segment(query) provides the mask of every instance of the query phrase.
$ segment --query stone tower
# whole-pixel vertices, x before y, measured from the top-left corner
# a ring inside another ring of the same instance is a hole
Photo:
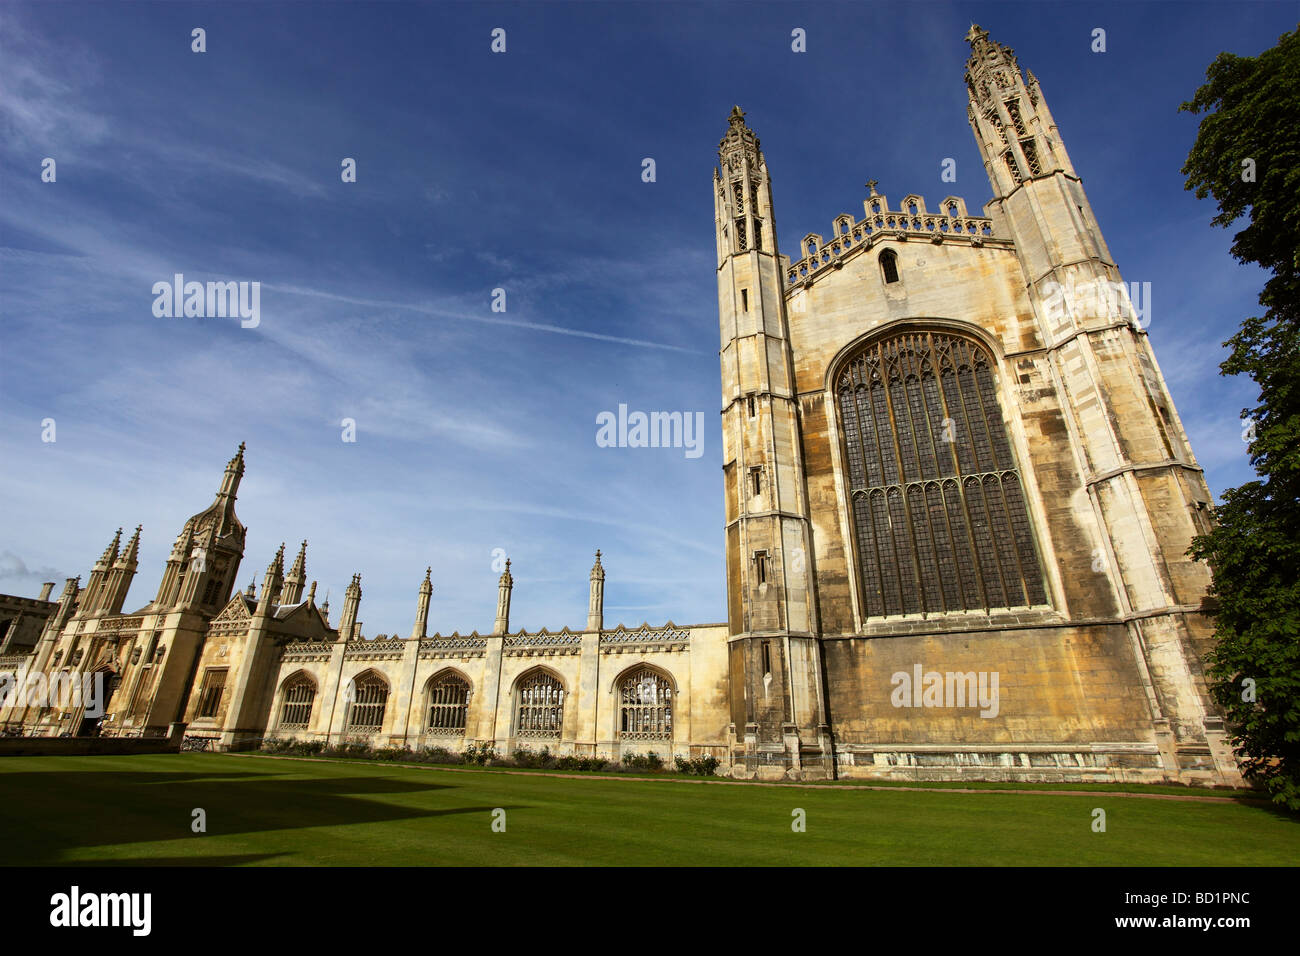
[[[1231,768],[1219,718],[1207,704],[1199,657],[1212,646],[1209,628],[1196,611],[1210,579],[1208,567],[1185,556],[1190,537],[1208,530],[1209,490],[1194,456],[1133,302],[1150,311],[1150,293],[1131,295],[1113,260],[1035,75],[1022,75],[1013,51],[973,24],[966,38],[972,49],[967,65],[968,116],[995,196],[987,207],[1014,240],[1028,297],[1083,474],[1088,506],[1100,528],[1093,566],[1104,568],[1144,669],[1148,670],[1157,737],[1168,767],[1177,768],[1176,742],[1207,741],[1218,765]]]
[[[150,644],[150,653],[159,653],[153,685],[153,697],[144,723],[155,730],[182,718],[210,621],[223,608],[233,591],[245,548],[246,529],[235,513],[235,502],[243,474],[245,445],[241,441],[236,454],[227,462],[220,487],[210,507],[188,519],[177,539],[166,566],[153,610],[157,630]]]
[[[244,470],[245,445],[241,443],[237,453],[227,464],[220,487],[211,506],[188,520],[177,541],[176,547],[188,546],[188,552],[173,553],[159,595],[169,606],[211,616],[225,605],[234,589],[245,546],[246,530],[235,514],[235,501]],[[172,593],[163,595],[164,589]]]
[[[827,749],[815,604],[810,570],[812,549],[800,444],[796,391],[768,171],[757,139],[737,105],[719,147],[719,166],[714,173],[715,218],[721,346],[722,420],[725,496],[729,650],[733,732],[753,762],[799,768],[804,750],[820,761]]]

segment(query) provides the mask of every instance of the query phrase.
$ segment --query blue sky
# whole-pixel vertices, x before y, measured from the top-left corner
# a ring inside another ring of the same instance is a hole
[[[991,196],[966,119],[964,33],[975,20],[1036,73],[1125,280],[1152,283],[1151,341],[1214,493],[1250,478],[1238,413],[1254,396],[1249,383],[1220,378],[1221,343],[1255,307],[1263,273],[1230,260],[1231,233],[1208,226],[1215,208],[1183,191],[1181,169],[1197,120],[1176,112],[1220,50],[1255,55],[1296,24],[1294,4],[966,4],[135,4],[4,3],[0,17],[0,591],[34,596],[41,582],[86,573],[117,527],[143,524],[141,564],[127,609],[152,600],[169,547],[187,516],[207,506],[239,441],[249,443],[238,512],[250,531],[239,585],[261,577],[279,542],[309,539],[308,572],[338,612],[351,573],[362,572],[365,634],[409,633],[423,568],[434,567],[430,630],[491,628],[500,549],[514,559],[513,627],[581,627],[593,550],[604,551],[607,625],[724,620],[720,400],[711,170],[732,103],[745,108],[771,168],[782,252],[861,203],[869,177],[889,196],[962,194],[974,212]],[[261,325],[245,330],[236,319],[154,317],[152,285],[180,272],[188,279],[261,281]],[[597,447],[596,416],[623,403],[633,410],[704,412],[704,452]],[[942,158],[957,159],[957,186],[939,181]],[[1093,27],[1107,29],[1107,53],[1089,51]],[[191,53],[191,28],[207,30],[207,53]],[[57,160],[57,183],[40,182],[42,158]],[[340,181],[342,158],[357,159],[357,183]],[[807,30],[807,53],[790,51],[793,28]],[[489,51],[493,28],[506,29],[506,53]],[[657,182],[641,182],[642,158],[656,159]],[[505,288],[507,312],[491,312],[492,289]],[[342,442],[342,418],[356,419],[357,442]],[[41,442],[44,418],[56,420],[57,441]]]

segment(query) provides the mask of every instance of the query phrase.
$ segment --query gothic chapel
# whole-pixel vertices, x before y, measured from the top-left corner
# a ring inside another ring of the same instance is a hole
[[[509,628],[513,575],[506,565],[491,634],[427,633],[432,580],[425,574],[410,636],[362,637],[360,574],[352,577],[337,624],[307,585],[305,541],[286,575],[283,545],[267,567],[260,592],[235,590],[246,534],[234,511],[245,449],[230,461],[213,504],[183,525],[153,602],[124,615],[141,530],[122,548],[115,537],[82,586],[72,578],[48,613],[34,646],[0,642],[0,673],[104,672],[113,691],[103,718],[12,700],[0,709],[0,724],[27,734],[161,735],[180,722],[187,738],[221,749],[248,747],[267,737],[368,741],[378,746],[535,748],[577,753],[717,756],[733,777],[1240,782],[1220,716],[1208,695],[1202,661],[1213,643],[1211,622],[1199,613],[1210,573],[1185,555],[1191,537],[1209,528],[1211,498],[1145,334],[1128,299],[1086,294],[1121,282],[1040,85],[1008,49],[972,25],[966,75],[969,119],[994,196],[976,216],[954,195],[930,211],[920,194],[892,202],[871,183],[861,212],[835,215],[829,236],[803,236],[795,260],[778,252],[772,174],[739,106],[732,111],[714,172],[725,498],[726,624],[606,627],[603,617],[605,570],[597,552],[585,628],[530,633]]]

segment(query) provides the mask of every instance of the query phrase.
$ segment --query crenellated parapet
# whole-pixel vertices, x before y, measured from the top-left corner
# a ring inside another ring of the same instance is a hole
[[[786,293],[801,285],[807,286],[826,270],[840,269],[847,259],[885,239],[902,240],[924,239],[936,244],[953,241],[978,247],[989,241],[1005,241],[994,235],[992,218],[969,215],[963,197],[949,196],[941,200],[938,213],[928,211],[923,197],[917,194],[905,196],[897,209],[891,209],[887,197],[876,192],[874,181],[869,185],[871,193],[864,202],[864,219],[858,220],[850,213],[842,213],[833,220],[830,239],[814,233],[806,235],[799,246],[802,258],[786,266]]]
[[[580,653],[582,642],[582,632],[574,633],[566,627],[555,633],[551,633],[545,629],[530,634],[522,630],[515,634],[506,636],[504,642],[504,654],[509,657],[530,656],[550,656],[576,654]]]
[[[483,657],[486,652],[487,638],[479,635],[475,632],[461,637],[457,631],[446,637],[435,633],[432,637],[420,641],[419,655],[421,659],[441,659],[452,658],[463,659]]]
[[[655,651],[685,651],[689,649],[691,638],[691,628],[678,626],[671,621],[661,627],[654,628],[646,624],[634,629],[627,629],[620,625],[612,631],[602,634],[600,643],[601,653],[624,653],[643,654]]]
[[[357,640],[349,642],[344,652],[344,660],[368,660],[401,659],[406,640],[400,639],[393,639]]]

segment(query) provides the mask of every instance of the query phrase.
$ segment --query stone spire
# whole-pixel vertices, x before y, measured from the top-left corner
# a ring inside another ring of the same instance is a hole
[[[270,563],[265,574],[263,586],[258,603],[256,613],[261,616],[268,614],[276,596],[280,594],[284,577],[284,556],[285,546],[282,542],[275,556]]]
[[[972,51],[966,66],[965,81],[968,93],[968,118],[982,155],[995,197],[1001,199],[1011,195],[1026,181],[1061,173],[1073,179],[1077,178],[1036,78],[1030,73],[1028,81],[1023,79],[1014,50],[990,39],[986,32],[973,25],[967,36]],[[1070,200],[1075,208],[1084,205],[1076,200]]]
[[[345,641],[352,640],[359,636],[359,627],[357,621],[361,594],[360,580],[362,575],[354,574],[345,592],[345,598],[339,630],[341,639]]]
[[[767,172],[758,137],[746,124],[744,112],[736,105],[729,116],[727,131],[718,146],[719,164],[714,173],[715,203],[715,226],[720,267],[729,255],[766,250],[774,255],[776,247]]]
[[[181,536],[189,539],[183,558],[176,566],[177,585],[174,596],[160,588],[161,603],[169,607],[185,608],[203,614],[214,614],[225,604],[235,585],[245,548],[246,529],[235,514],[235,499],[244,469],[244,447],[241,443],[237,454],[227,463],[221,484],[212,504],[191,518]],[[168,578],[172,577],[173,562],[169,562]],[[268,599],[273,601],[279,592],[273,592]]]
[[[308,542],[304,540],[301,545],[300,550],[289,573],[285,579],[279,603],[283,605],[297,604],[301,600],[305,579],[305,556]]]
[[[417,607],[417,614],[411,635],[412,639],[424,639],[427,635],[427,626],[430,601],[432,592],[431,575],[431,566],[426,571],[426,575],[419,589],[419,597]]]
[[[65,624],[73,615],[76,609],[77,599],[80,592],[80,576],[66,578],[64,588],[58,600],[58,607],[47,621],[47,632],[56,635],[61,632]]]
[[[103,598],[100,604],[101,608],[111,614],[121,613],[126,597],[138,567],[139,542],[142,526],[138,525],[126,547],[115,561],[104,579]]]
[[[246,446],[244,442],[240,442],[236,455],[226,465],[221,488],[218,493],[218,498],[229,498],[233,501],[237,494],[240,481],[244,473],[244,454]]]
[[[134,572],[138,566],[138,556],[140,536],[143,526],[138,524],[127,546],[114,566],[128,568]]]
[[[234,506],[240,482],[244,473],[244,457],[245,445],[241,442],[236,455],[227,463],[221,485],[211,506],[204,512],[194,517],[196,530],[201,533],[206,531],[202,543],[210,547],[220,539],[232,534],[238,537],[238,549],[242,554],[243,540],[245,529],[235,514]]]
[[[745,118],[745,112],[736,104],[728,117],[728,128],[719,144],[719,154],[722,165],[736,171],[739,160],[743,159],[756,166],[759,162],[760,143],[754,131],[748,127]],[[729,161],[734,154],[738,157],[736,165]]]
[[[513,580],[510,570],[511,561],[507,559],[504,571],[499,580],[499,593],[497,609],[493,632],[494,635],[504,635],[508,632],[511,595]]]
[[[110,543],[95,566],[96,570],[108,570],[116,560],[119,554],[122,529],[119,527]]]
[[[190,518],[186,522],[182,530],[176,539],[166,563],[163,577],[154,602],[159,609],[170,608],[175,604],[179,596],[182,570],[189,558],[193,542],[193,533],[194,519]]]
[[[88,580],[82,602],[78,612],[80,616],[86,616],[99,610],[104,606],[109,573],[118,558],[122,529],[119,528],[103,553],[93,567]]]
[[[589,614],[588,612],[587,632],[600,632],[603,628],[603,597],[605,573],[600,561],[601,552],[597,550],[595,554],[595,562],[590,573]]]

